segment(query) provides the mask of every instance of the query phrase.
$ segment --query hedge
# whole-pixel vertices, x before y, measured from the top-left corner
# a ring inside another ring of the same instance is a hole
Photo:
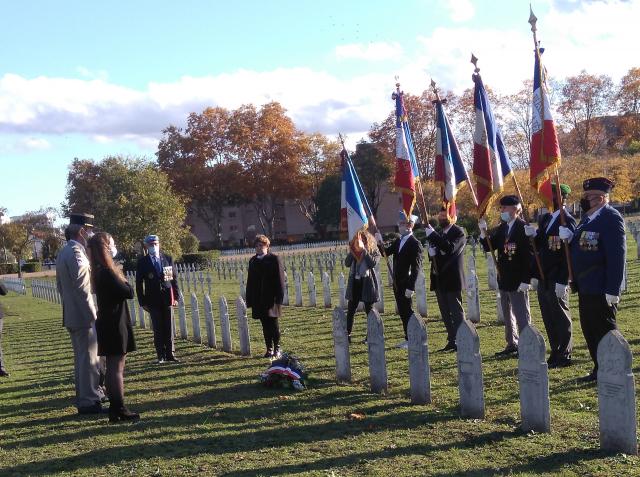
[[[194,264],[197,270],[202,270],[208,268],[209,262],[215,260],[220,256],[220,252],[217,250],[210,251],[204,251],[193,253],[184,254],[179,262],[186,264]]]
[[[42,266],[41,262],[27,262],[22,265],[22,271],[26,273],[30,273],[43,271],[42,270]]]
[[[16,263],[0,263],[0,275],[11,274],[17,274],[18,272],[18,264]]]

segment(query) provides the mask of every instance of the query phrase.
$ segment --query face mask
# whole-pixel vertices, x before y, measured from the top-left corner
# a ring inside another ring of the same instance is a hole
[[[503,222],[509,222],[511,219],[511,215],[510,213],[505,211],[500,213],[500,217]]]
[[[159,246],[157,245],[152,245],[148,247],[148,253],[151,255],[155,256],[159,255]]]
[[[582,211],[584,212],[588,212],[591,208],[591,201],[588,199],[583,198],[583,199],[580,200],[580,206]]]
[[[403,236],[407,235],[410,231],[408,227],[400,225],[399,228],[399,233]]]
[[[118,252],[118,251],[115,245],[113,244],[111,244],[110,247],[110,251],[112,258],[115,258],[117,256]]]

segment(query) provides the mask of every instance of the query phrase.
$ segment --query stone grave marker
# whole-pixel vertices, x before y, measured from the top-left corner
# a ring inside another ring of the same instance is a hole
[[[462,417],[478,419],[484,419],[485,415],[485,410],[482,365],[479,337],[475,328],[469,320],[463,320],[458,328],[456,336],[457,351],[458,383],[460,399],[460,407]]]
[[[368,316],[367,323],[367,339],[371,391],[375,393],[386,393],[388,386],[386,363],[385,348],[384,325],[377,311],[373,308]]]
[[[238,322],[239,343],[241,356],[250,356],[251,354],[250,338],[249,325],[246,305],[241,296],[236,301],[236,306]]]
[[[333,330],[334,348],[336,363],[336,378],[338,382],[351,382],[351,374],[350,355],[345,310],[340,307],[335,307],[333,314]]]
[[[233,349],[231,337],[230,323],[230,319],[229,315],[227,302],[225,297],[221,296],[219,299],[220,319],[221,327],[222,342],[223,352],[231,353]]]
[[[414,314],[410,317],[407,329],[408,335],[408,350],[411,403],[415,404],[427,404],[431,402],[430,378],[430,373],[428,357],[427,332],[424,320]]]
[[[523,329],[520,334],[518,348],[519,352],[518,365],[518,372],[522,428],[524,432],[534,431],[539,432],[550,432],[550,410],[548,376],[548,369],[546,359],[546,350],[545,341],[542,335],[532,324]]]

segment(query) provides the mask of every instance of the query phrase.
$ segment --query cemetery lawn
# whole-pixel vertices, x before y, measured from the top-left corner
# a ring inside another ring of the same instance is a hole
[[[60,306],[14,294],[0,298],[6,309],[2,342],[10,378],[0,380],[0,476],[80,475],[119,476],[230,475],[244,477],[276,475],[354,476],[555,475],[640,476],[639,458],[600,452],[596,386],[576,383],[576,378],[590,371],[591,365],[579,325],[576,298],[571,296],[575,336],[574,366],[550,371],[551,434],[523,433],[520,428],[516,359],[497,359],[492,355],[504,347],[503,327],[495,322],[495,295],[486,289],[486,265],[479,255],[482,319],[478,326],[484,370],[486,420],[459,419],[456,355],[435,352],[445,344],[445,335],[432,292],[429,296],[428,338],[433,404],[410,405],[407,353],[393,347],[401,338],[401,325],[392,308],[391,289],[385,290],[387,312],[384,316],[390,393],[383,397],[369,393],[366,346],[360,343],[365,331],[364,314],[357,314],[352,349],[353,384],[335,385],[330,310],[286,307],[281,323],[283,348],[298,355],[310,371],[310,388],[302,392],[263,388],[256,377],[267,367],[259,324],[251,319],[251,343],[254,357],[246,358],[178,340],[177,351],[181,364],[155,365],[151,331],[136,328],[138,351],[128,357],[125,384],[128,405],[143,416],[139,424],[108,424],[106,416],[78,416],[73,405],[72,358],[69,337],[61,325]],[[629,258],[629,290],[623,295],[617,321],[635,356],[633,373],[640,374],[640,264],[633,249]],[[213,301],[220,342],[217,296],[227,296],[233,324],[234,349],[238,349],[234,302],[239,283],[215,281]],[[530,297],[534,324],[545,334],[535,296]],[[322,288],[318,285],[318,301],[322,304]],[[200,301],[204,337],[204,317]]]

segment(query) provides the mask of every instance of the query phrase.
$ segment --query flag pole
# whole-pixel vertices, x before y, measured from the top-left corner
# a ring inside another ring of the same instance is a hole
[[[560,185],[561,183],[557,164],[555,164],[556,196],[560,213],[560,222],[563,227],[566,227],[566,217],[561,194]],[[530,16],[528,21],[530,24],[533,37],[536,56],[538,60],[538,64],[541,65],[541,62],[539,46],[537,38],[537,26],[536,28],[537,18],[534,14],[530,4]],[[569,284],[573,282],[573,271],[570,254],[568,242],[567,240],[563,240],[563,245],[567,266]],[[541,102],[541,106],[544,119],[544,98]],[[541,83],[541,91],[544,95],[544,88]],[[541,78],[542,82],[546,82],[546,78]]]
[[[370,219],[375,231],[379,233],[379,229],[371,208],[365,195],[359,180],[356,173],[355,176],[357,187],[366,208],[366,212],[369,219]],[[393,288],[395,289],[395,283],[393,277],[392,269],[390,264],[383,244],[380,248],[383,256],[387,265],[388,271],[391,278]],[[339,139],[346,154],[347,167],[352,167],[355,173],[355,168],[352,163],[351,159],[346,149],[343,136],[339,132]]]
[[[492,244],[490,235],[487,233],[486,237],[486,241],[489,249],[490,254],[494,263],[497,278],[500,275],[499,270],[497,258],[496,258],[494,249]],[[472,52],[471,62],[474,66],[474,72],[479,75],[480,70],[477,66],[478,59]],[[486,207],[482,214],[483,215],[479,215],[479,220],[483,218],[486,214]],[[478,207],[478,203],[476,198],[476,207]]]

